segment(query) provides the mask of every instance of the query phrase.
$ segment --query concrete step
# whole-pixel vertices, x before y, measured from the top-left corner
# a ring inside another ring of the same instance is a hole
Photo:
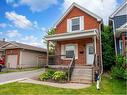
[[[84,66],[75,66],[75,68],[86,69],[92,69],[94,67],[91,65],[86,65]]]
[[[79,76],[74,76],[70,77],[73,79],[74,78],[83,78],[84,80],[84,78],[88,79],[92,79],[92,76],[83,76],[77,75]]]
[[[76,69],[74,68],[73,72],[76,73],[92,73],[92,69]]]
[[[71,81],[71,82],[76,83],[84,83],[91,84],[92,82],[92,80],[82,79],[74,79],[72,80]]]

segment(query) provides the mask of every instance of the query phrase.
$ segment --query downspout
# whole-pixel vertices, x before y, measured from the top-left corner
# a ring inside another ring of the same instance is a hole
[[[102,43],[101,38],[101,34],[102,30],[101,32],[101,26],[103,22],[102,20],[99,26],[100,34],[100,48],[101,60],[101,72],[99,76],[101,76],[101,75],[103,72],[103,67],[102,54],[102,45],[101,41]]]
[[[111,20],[113,23],[113,29],[114,39],[115,49],[116,57],[117,55],[117,49],[116,46],[117,48],[116,43],[115,34],[116,36],[115,31],[114,20],[111,18],[108,19]]]

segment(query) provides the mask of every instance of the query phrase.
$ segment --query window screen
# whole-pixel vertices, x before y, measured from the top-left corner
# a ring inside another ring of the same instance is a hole
[[[80,18],[74,18],[76,19],[72,19],[72,31],[80,30]]]
[[[65,49],[66,57],[67,58],[73,58],[73,57],[75,53],[75,47],[76,49],[75,45],[67,45]]]

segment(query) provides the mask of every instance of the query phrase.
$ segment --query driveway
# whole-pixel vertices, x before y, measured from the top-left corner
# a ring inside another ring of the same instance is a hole
[[[16,80],[25,79],[23,78],[28,78],[40,75],[42,73],[46,70],[43,69],[39,69],[39,70],[25,71],[21,72],[17,72],[2,74],[0,76],[0,84],[10,83],[11,82],[15,82]]]

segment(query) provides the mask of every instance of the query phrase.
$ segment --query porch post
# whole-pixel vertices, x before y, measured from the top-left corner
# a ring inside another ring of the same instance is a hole
[[[122,36],[123,48],[123,56],[125,53],[125,49],[126,47],[125,42],[126,44],[125,39],[125,35],[123,31]]]
[[[96,36],[94,36],[94,51],[96,55]]]
[[[96,36],[94,36],[93,40],[94,38],[94,51],[95,57],[94,55],[95,59],[95,66],[97,66],[97,62],[96,49]]]
[[[47,65],[48,67],[49,59],[49,41],[47,41]]]

